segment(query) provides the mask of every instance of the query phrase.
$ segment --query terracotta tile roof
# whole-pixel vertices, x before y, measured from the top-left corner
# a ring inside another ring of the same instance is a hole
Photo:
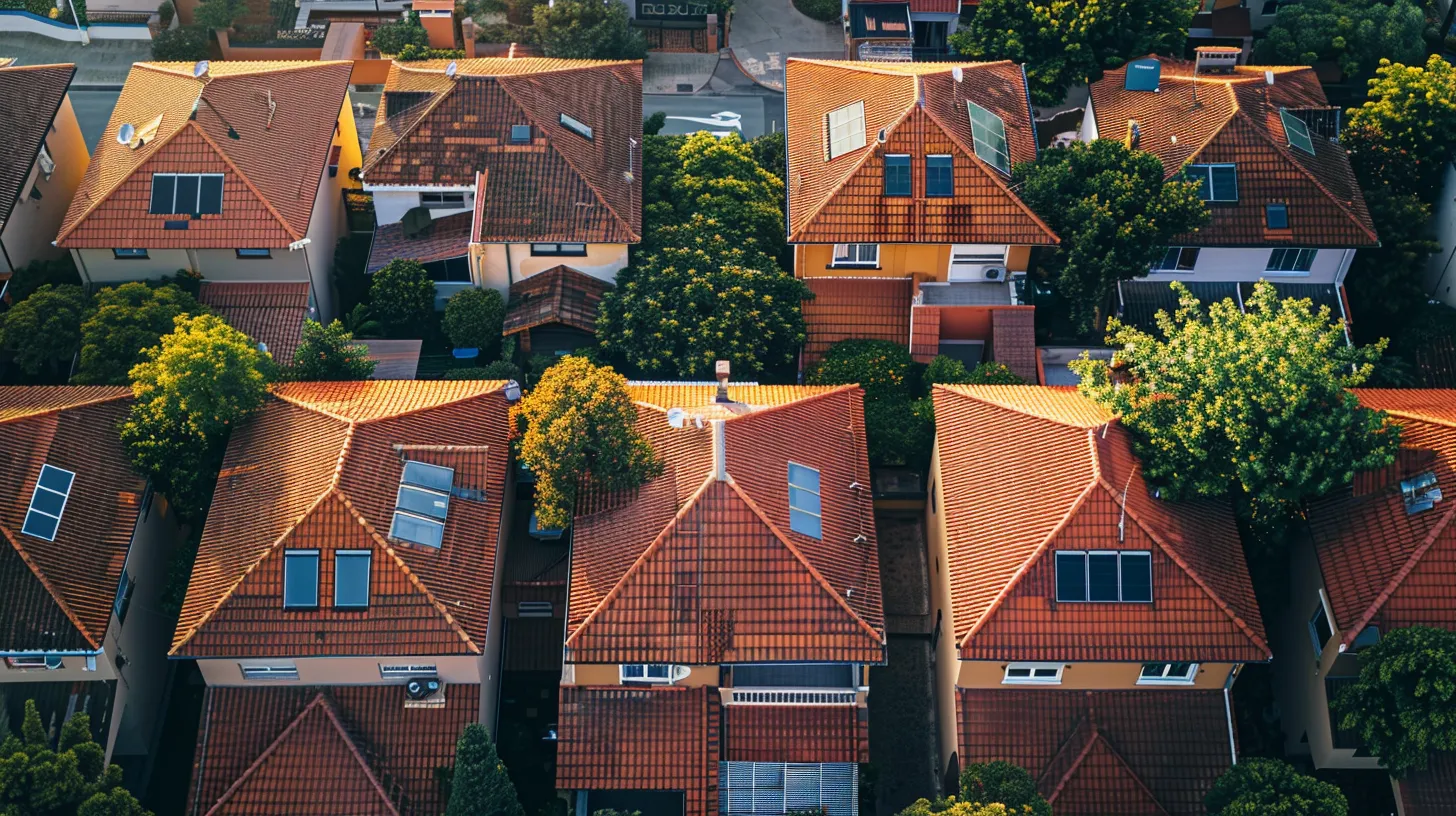
[[[912,13],[944,13],[955,14],[961,11],[961,0],[908,0],[909,8]],[[898,4],[907,2],[907,0],[854,0],[853,5],[892,4]]]
[[[1435,389],[1358,389],[1354,391],[1366,407],[1384,410],[1402,425],[1402,453],[1394,467],[1358,477],[1357,484],[1312,504],[1306,515],[1336,628],[1342,632],[1342,643],[1350,645],[1367,625],[1376,624],[1383,630],[1417,624],[1456,627],[1456,599],[1449,590],[1456,577],[1456,505],[1450,495],[1456,488],[1456,391]],[[1399,481],[1433,470],[1447,497],[1429,510],[1414,514],[1407,513]]]
[[[1005,760],[1027,769],[1058,816],[1142,816],[1193,816],[1204,814],[1202,800],[1216,779],[1232,765],[1232,731],[1223,690],[1090,691],[957,689],[958,745],[962,764]]]
[[[715,689],[668,686],[663,688],[562,686],[560,699],[557,752],[556,787],[565,790],[680,790],[686,792],[686,816],[706,816],[717,813],[720,699]]]
[[[309,283],[264,283],[204,282],[197,300],[213,309],[232,326],[250,337],[253,341],[265,344],[275,361],[281,365],[290,365],[301,340],[303,323],[310,315]]]
[[[1151,57],[1162,63],[1159,92],[1125,90],[1126,67],[1110,71],[1090,88],[1100,137],[1124,139],[1129,119],[1139,122],[1140,148],[1159,155],[1170,178],[1188,162],[1237,164],[1238,203],[1210,203],[1211,222],[1196,233],[1178,237],[1173,242],[1188,245],[1347,247],[1374,246],[1378,239],[1346,153],[1340,145],[1311,131],[1315,156],[1290,147],[1281,120],[1280,109],[1329,109],[1328,101],[1312,68],[1284,66],[1238,66],[1232,74],[1199,74],[1194,105],[1193,64],[1165,57]],[[1266,234],[1265,204],[1287,203],[1289,230],[1277,236]],[[1266,85],[1265,71],[1274,72],[1274,85]]]
[[[392,64],[362,175],[369,185],[410,185],[475,186],[478,170],[486,174],[476,202],[481,211],[479,242],[548,241],[633,243],[641,239],[641,181],[624,177],[629,172],[640,175],[640,152],[629,140],[642,140],[641,63],[530,58],[522,59],[481,58],[453,61],[459,67],[455,81],[445,77],[446,59]],[[510,128],[522,124],[532,124],[534,138],[530,145],[510,145]],[[560,120],[564,114],[592,128],[590,140],[566,128]]]
[[[1430,758],[1428,768],[1423,771],[1411,771],[1398,782],[1403,816],[1449,816],[1453,802],[1456,802],[1456,753],[1444,752],[1433,754]]]
[[[930,363],[939,353],[942,308],[937,306],[916,305],[912,307],[910,346],[912,358],[921,363]]]
[[[6,146],[0,156],[0,230],[4,226],[20,196],[55,117],[66,95],[75,70],[74,64],[10,67],[7,62],[0,65],[0,109],[6,112],[0,119],[0,143]]]
[[[867,708],[854,706],[800,706],[724,705],[721,747],[723,761],[830,763],[869,763]]]
[[[466,256],[469,251],[472,217],[472,213],[460,213],[441,218],[432,222],[430,231],[424,236],[408,238],[404,235],[402,222],[381,225],[376,228],[368,259],[366,270],[372,273],[384,268],[391,260],[402,259],[414,260],[424,263]]]
[[[301,802],[319,816],[432,816],[444,809],[435,769],[453,766],[456,741],[466,725],[477,720],[480,694],[478,685],[448,685],[442,708],[405,708],[401,685],[239,688],[213,687],[206,690],[187,813],[223,816],[285,816],[299,812]]]
[[[955,634],[962,658],[987,660],[1168,661],[1260,661],[1271,657],[1230,507],[1211,501],[1170,502],[1154,498],[1134,457],[1128,432],[1102,409],[1072,390],[1022,386],[936,386],[934,397]],[[1055,603],[1055,560],[1049,554],[1057,550],[1140,550],[1151,551],[1154,603]]]
[[[235,431],[225,459],[172,648],[175,656],[274,656],[478,653],[485,641],[507,458],[507,405],[499,381],[373,381],[274,385],[274,398]],[[406,457],[455,469],[455,487],[483,490],[484,500],[453,499],[442,546],[438,551],[388,539],[402,463]],[[337,611],[325,602],[315,612],[283,611],[281,602],[284,549],[301,548],[321,550],[320,597],[327,600],[332,592],[331,551],[356,548],[373,552],[369,609]]]
[[[786,74],[788,165],[789,241],[801,243],[886,242],[982,242],[1045,245],[1056,244],[1057,236],[1008,189],[1009,177],[983,162],[974,153],[967,101],[973,101],[1003,119],[1012,164],[1036,158],[1036,142],[1022,69],[1007,61],[963,64],[964,82],[954,82],[951,65],[943,63],[874,63],[789,59]],[[828,160],[826,116],[829,112],[856,102],[864,102],[866,146]],[[915,197],[883,196],[883,158],[886,153],[912,155]],[[951,154],[954,163],[955,195],[947,198],[924,197],[924,155]],[[883,145],[875,137],[881,129],[887,134]]]
[[[212,61],[210,78],[205,84],[192,76],[192,63],[135,63],[63,222],[58,239],[61,247],[232,248],[282,248],[305,236],[334,135],[338,111],[344,104],[352,62],[276,62]],[[166,229],[164,224],[182,216],[148,214],[153,173],[219,173],[224,175],[222,214],[191,217],[187,229]],[[134,149],[116,142],[120,125],[130,123],[141,133],[160,116],[155,138]],[[229,138],[229,125],[240,137]]]
[[[141,508],[146,483],[132,472],[114,428],[129,413],[131,392],[126,387],[36,386],[0,386],[0,651],[100,649],[111,619],[113,602]],[[45,463],[76,474],[53,542],[21,533],[41,469]]]
[[[993,361],[1004,364],[1014,373],[1030,384],[1039,383],[1035,329],[1035,317],[1034,308],[1000,308],[991,310],[992,330],[991,355]]]
[[[883,617],[872,508],[868,491],[846,489],[852,483],[869,484],[859,388],[733,387],[729,396],[745,403],[709,407],[713,386],[633,385],[639,405],[639,429],[664,459],[665,473],[631,495],[585,497],[575,522],[566,641],[568,662],[668,662],[692,664],[779,661],[847,661],[877,663],[883,661]],[[790,459],[821,471],[823,538],[818,539],[790,530],[787,476]],[[671,428],[664,414],[669,405],[705,418],[701,429],[692,418],[680,429]],[[714,470],[714,421],[722,418],[723,475]],[[805,433],[815,433],[816,444],[809,449],[800,444]]]
[[[806,368],[817,362],[830,346],[842,340],[858,338],[884,340],[906,345],[910,334],[910,316],[913,280],[906,278],[848,278],[811,277],[803,279],[815,297],[802,303],[807,337],[803,352],[803,364]]]
[[[509,292],[509,300],[503,326],[503,335],[509,335],[545,324],[557,323],[594,334],[600,302],[604,294],[612,288],[612,284],[564,265],[558,265],[511,284]]]

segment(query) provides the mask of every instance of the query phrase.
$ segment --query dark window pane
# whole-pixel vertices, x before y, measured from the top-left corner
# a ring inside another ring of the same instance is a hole
[[[42,486],[60,493],[69,493],[75,475],[68,471],[49,466],[43,466],[38,478],[38,483]]]
[[[1121,554],[1122,600],[1128,602],[1151,602],[1152,598],[1151,588],[1150,555],[1138,553],[1125,553]]]
[[[176,196],[173,213],[198,214],[197,201],[199,182],[198,176],[178,176]]]
[[[210,175],[201,177],[201,191],[199,213],[204,214],[218,214],[222,213],[223,179],[222,175]]]
[[[60,516],[66,500],[65,495],[42,489],[34,491],[33,497],[30,507],[53,516]]]
[[[1280,204],[1270,204],[1266,206],[1266,226],[1270,229],[1284,229],[1288,228],[1288,214],[1286,205]]]
[[[911,192],[910,163],[910,155],[887,155],[885,159],[884,182],[884,195],[889,196],[909,196]]]
[[[369,586],[371,557],[368,552],[340,552],[335,554],[335,606],[367,607],[369,603]]]
[[[1056,596],[1058,601],[1087,601],[1085,568],[1086,555],[1082,553],[1060,553],[1056,553]]]
[[[1319,641],[1316,648],[1322,648],[1329,640],[1332,636],[1333,632],[1323,606],[1322,603],[1316,610],[1315,614],[1311,622],[1311,625]]]
[[[1097,553],[1088,555],[1088,601],[1107,602],[1119,600],[1118,585],[1118,557],[1116,553]]]
[[[285,552],[284,607],[313,607],[318,605],[318,577],[319,557],[317,552]]]
[[[171,174],[154,174],[149,212],[153,214],[173,214],[173,199],[176,180],[176,176]]]
[[[926,158],[926,195],[936,197],[948,197],[954,194],[953,162],[951,156],[931,156]]]
[[[22,529],[23,533],[48,540],[53,540],[60,522],[55,518],[34,512],[29,512],[25,518]]]
[[[1213,166],[1211,170],[1213,199],[1220,201],[1236,201],[1238,197],[1237,191],[1236,168],[1232,166]]]
[[[1195,269],[1199,253],[1199,248],[1193,247],[1185,247],[1180,250],[1177,261],[1177,269],[1181,271],[1191,271]]]
[[[510,142],[518,144],[522,144],[530,142],[532,137],[532,129],[530,125],[512,125],[510,133]]]

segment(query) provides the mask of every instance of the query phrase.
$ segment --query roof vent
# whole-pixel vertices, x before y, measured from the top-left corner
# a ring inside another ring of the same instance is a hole
[[[1437,483],[1437,477],[1434,471],[1428,471],[1410,479],[1401,482],[1400,487],[1408,515],[1412,515],[1429,510],[1438,502],[1443,499],[1443,494]]]
[[[882,144],[887,141],[887,130],[882,128],[877,131],[877,141]]]

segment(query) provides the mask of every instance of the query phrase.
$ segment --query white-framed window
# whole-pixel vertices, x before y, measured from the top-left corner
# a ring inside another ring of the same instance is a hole
[[[863,148],[866,142],[865,108],[862,100],[828,112],[825,118],[827,153],[827,160],[832,160],[841,155]]]
[[[5,657],[6,665],[9,669],[31,671],[56,670],[61,668],[63,664],[63,659],[60,655],[31,654]]]
[[[1032,662],[1007,663],[1003,680],[1003,684],[1060,684],[1064,667],[1062,663]]]
[[[296,665],[292,663],[254,664],[247,664],[239,663],[239,667],[244,680],[257,681],[266,681],[297,680],[299,677]]]
[[[1302,274],[1310,272],[1317,250],[1305,248],[1277,248],[1272,250],[1266,266],[1266,271],[1271,273]]]
[[[1055,593],[1057,602],[1128,603],[1148,603],[1152,601],[1151,553],[1147,551],[1055,551],[1056,584]]]
[[[456,209],[466,207],[466,192],[421,192],[420,197],[420,206],[432,209]]]
[[[790,530],[818,539],[822,539],[822,530],[820,472],[816,469],[789,461],[788,468],[788,484],[790,511]]]
[[[1196,677],[1198,669],[1198,663],[1182,662],[1169,662],[1167,663],[1147,663],[1142,666],[1137,683],[1141,685],[1176,684],[1192,684]]]
[[[432,664],[379,664],[379,670],[382,679],[407,679],[413,677],[438,676],[437,666]]]
[[[1161,259],[1154,264],[1152,268],[1159,271],[1194,271],[1200,252],[1199,247],[1168,247]]]
[[[1317,660],[1322,656],[1322,652],[1334,633],[1322,597],[1308,620],[1308,630],[1312,643],[1315,656]]]
[[[834,244],[832,266],[856,266],[873,267],[878,265],[879,244]]]
[[[621,683],[656,683],[667,684],[685,678],[688,674],[687,667],[668,664],[621,664],[619,668]]]
[[[587,243],[534,243],[530,245],[531,256],[585,257],[588,252]]]
[[[317,549],[284,550],[284,590],[283,604],[285,609],[313,609],[319,605],[319,565],[320,555]]]

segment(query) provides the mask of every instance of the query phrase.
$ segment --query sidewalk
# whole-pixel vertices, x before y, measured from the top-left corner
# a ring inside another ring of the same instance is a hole
[[[784,89],[784,60],[790,56],[813,56],[819,58],[844,59],[844,37],[842,24],[819,22],[798,12],[789,0],[735,0],[730,36],[731,49],[735,59],[743,70],[761,84],[779,91]]]
[[[151,60],[151,42],[136,40],[94,40],[88,46],[56,40],[36,34],[9,32],[0,32],[0,56],[14,57],[18,65],[31,65],[61,63],[75,63],[77,70],[71,87],[108,86],[118,87],[124,83],[133,62]]]

